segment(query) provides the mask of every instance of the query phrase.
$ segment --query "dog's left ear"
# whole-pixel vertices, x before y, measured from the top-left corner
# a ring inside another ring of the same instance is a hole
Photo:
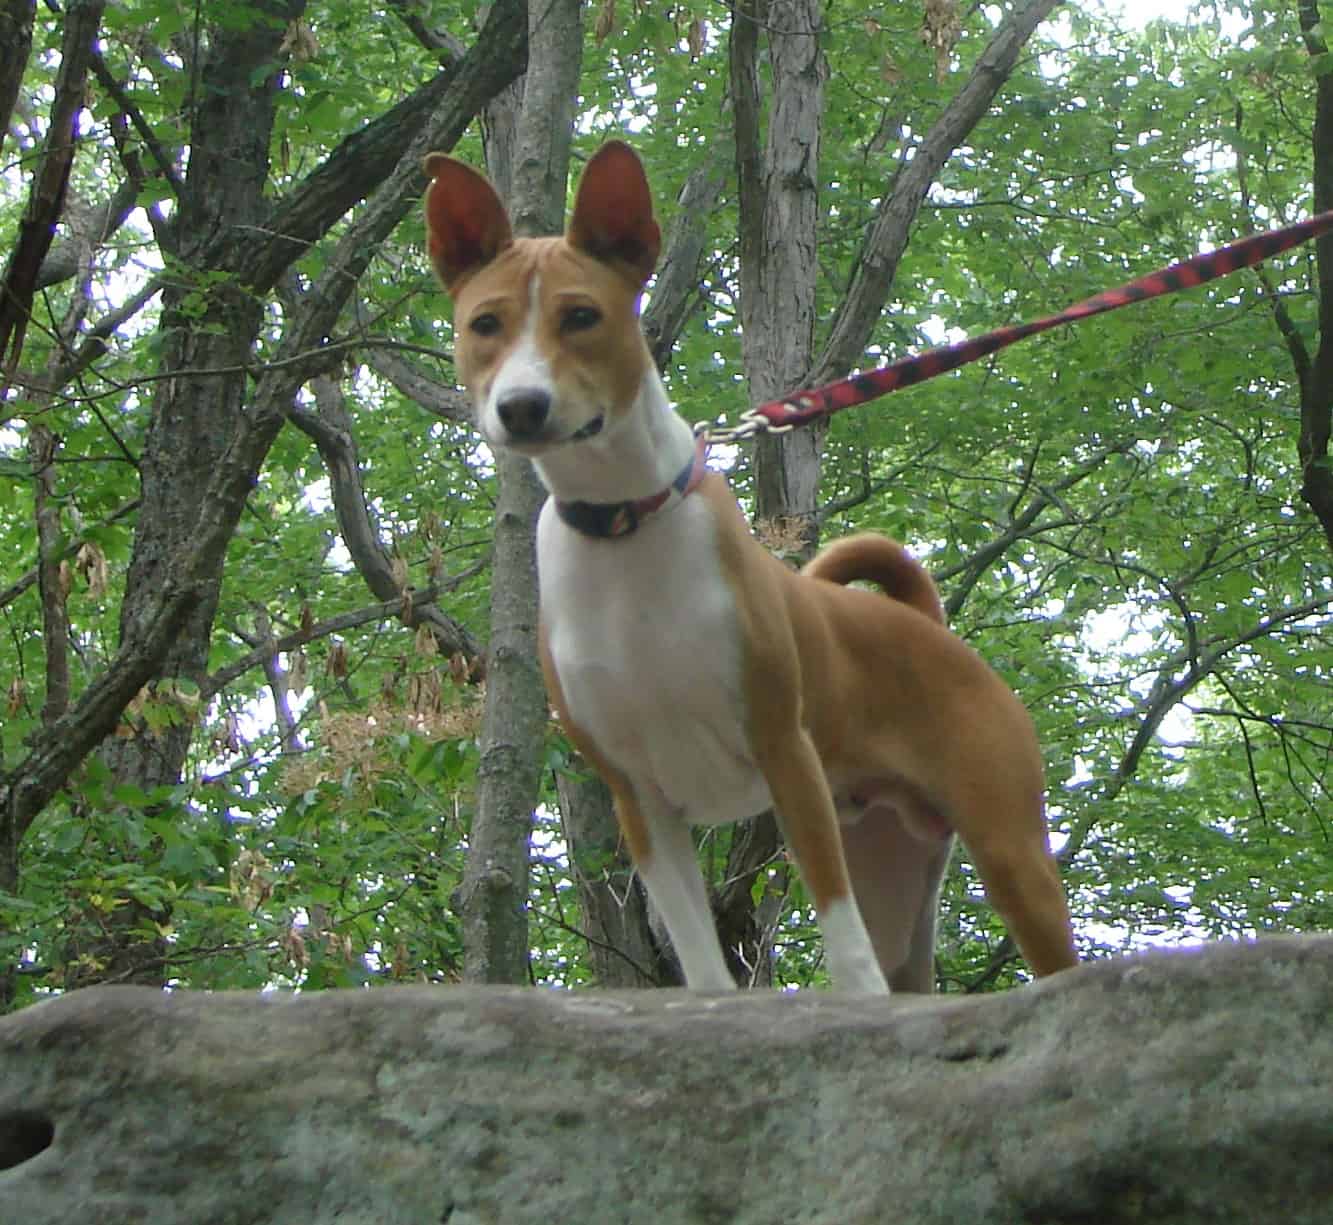
[[[433,153],[424,158],[423,169],[432,180],[425,197],[429,257],[446,291],[453,295],[465,277],[486,264],[512,243],[512,229],[507,213],[494,188],[484,176],[465,164],[443,154]]]
[[[646,282],[652,274],[660,250],[661,240],[660,230],[653,216],[651,195],[641,162],[629,145],[613,140],[604,145],[587,164],[581,177],[567,234],[569,243],[603,261],[620,260],[631,266],[641,282]]]

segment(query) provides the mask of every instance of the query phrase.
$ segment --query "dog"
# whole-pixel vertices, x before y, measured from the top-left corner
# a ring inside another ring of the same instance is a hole
[[[504,205],[484,175],[441,153],[425,159],[428,254],[453,307],[456,367],[488,444],[530,457],[549,493],[537,527],[542,666],[553,706],[569,738],[609,785],[624,838],[692,989],[732,990],[689,827],[744,819],[773,806],[815,909],[833,985],[850,992],[931,991],[938,894],[955,833],[962,839],[994,904],[1035,974],[1051,974],[1076,962],[1068,909],[1046,833],[1042,761],[1033,725],[1021,703],[975,652],[948,630],[933,581],[896,541],[862,534],[832,543],[798,574],[756,542],[723,476],[705,467],[705,448],[669,401],[641,331],[637,304],[659,256],[660,236],[643,167],[629,145],[610,141],[585,166],[564,237],[514,238]],[[860,579],[875,583],[878,593],[847,585]]]

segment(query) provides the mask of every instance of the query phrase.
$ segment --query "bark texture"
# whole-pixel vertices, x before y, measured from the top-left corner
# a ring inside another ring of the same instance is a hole
[[[528,934],[529,838],[540,782],[547,722],[547,702],[537,654],[538,606],[535,549],[535,521],[546,494],[528,460],[504,453],[496,456],[498,488],[491,575],[490,634],[486,666],[487,681],[475,810],[459,901],[464,941],[464,979],[473,983],[523,983],[528,981]]]
[[[36,0],[5,0],[0,6],[0,149],[8,132],[31,49]]]
[[[734,10],[729,50],[739,207],[742,353],[750,400],[754,404],[800,388],[813,360],[816,310],[819,158],[824,88],[828,70],[820,44],[824,8],[811,0],[749,0]],[[772,983],[772,932],[752,898],[757,875],[778,856],[781,844],[775,813],[767,812],[736,829],[731,842],[724,877],[712,900],[723,950],[737,981],[750,986]],[[820,463],[824,425],[786,434],[758,436],[754,445],[754,515],[761,522],[797,525],[802,556],[811,555],[817,542]],[[762,66],[768,67],[768,88],[764,87]]]
[[[568,993],[492,987],[409,988],[302,995],[166,994],[143,988],[96,988],[0,1019],[0,1198],[6,1220],[36,1225],[95,1220],[99,1225],[422,1224],[812,1225],[1131,1225],[1147,1221],[1182,1225],[1326,1225],[1333,1188],[1328,1139],[1333,1132],[1333,937],[1304,937],[1095,963],[1006,994],[903,1001],[806,992],[707,996],[681,992]]]
[[[40,269],[53,241],[56,224],[61,218],[79,133],[78,122],[85,98],[85,83],[106,0],[70,0],[65,10],[60,64],[53,87],[53,98],[39,163],[30,183],[29,196],[0,289],[0,355],[7,361],[6,375],[11,375],[17,366],[31,312]],[[0,43],[0,100],[7,126],[30,49],[32,14],[11,8],[0,23],[9,44]]]
[[[812,363],[818,274],[817,247],[819,163],[824,84],[829,74],[820,43],[824,7],[812,0],[758,0],[735,11],[731,48],[739,199],[742,353],[752,403],[799,389]],[[755,446],[755,514],[758,519],[797,519],[804,527],[806,552],[813,550],[823,429],[807,429],[784,435],[761,435]],[[766,42],[770,84],[766,106],[759,80],[760,44]]]
[[[840,378],[863,363],[867,346],[885,304],[915,218],[930,187],[955,150],[984,117],[1035,30],[1059,4],[1061,0],[1026,0],[1009,9],[961,87],[902,163],[869,228],[847,292],[838,309],[830,334],[807,382],[816,386]]]
[[[394,572],[393,559],[379,529],[366,496],[351,415],[339,379],[321,373],[309,381],[309,389],[315,400],[315,412],[294,404],[288,410],[288,419],[315,442],[330,480],[331,496],[340,534],[352,560],[372,593],[387,604],[399,600],[399,619],[410,628],[423,623],[430,630],[440,654],[447,659],[457,653],[463,655],[475,672],[482,673],[481,647],[470,632],[423,594],[410,586],[402,587]]]
[[[464,978],[471,982],[518,983],[528,979],[528,889],[530,824],[537,802],[547,723],[547,702],[537,654],[538,616],[535,526],[545,493],[529,461],[502,452],[496,458],[498,485],[492,577],[491,632],[477,799],[460,897],[464,943]],[[563,228],[566,182],[582,49],[581,9],[578,0],[537,0],[528,7],[529,66],[516,119],[511,129],[508,115],[492,115],[487,127],[492,176],[503,193],[516,233],[529,236],[557,233]]]
[[[751,403],[836,379],[859,365],[887,298],[916,214],[944,164],[985,114],[1034,30],[1060,0],[1031,0],[1012,9],[993,34],[965,81],[899,170],[867,233],[848,293],[840,305],[822,353],[815,355],[819,157],[826,65],[820,48],[823,8],[807,0],[745,0],[734,8],[729,51],[739,191],[742,347]],[[825,427],[821,424],[789,434],[759,437],[755,444],[755,518],[795,530],[797,555],[808,557],[818,544],[820,463]],[[749,898],[757,874],[778,855],[780,841],[772,814],[766,814],[734,842],[714,909],[729,957],[743,949],[734,968],[743,979],[765,981],[772,935]]]
[[[1280,298],[1274,297],[1275,309],[1280,312],[1278,321],[1293,358],[1301,394],[1301,421],[1298,439],[1298,455],[1302,472],[1301,496],[1319,521],[1329,546],[1333,549],[1333,458],[1328,450],[1333,432],[1333,234],[1319,237],[1315,243],[1319,314],[1318,347],[1311,359],[1301,335],[1288,318],[1282,327],[1285,310]],[[1317,72],[1315,122],[1313,134],[1313,212],[1333,209],[1333,80],[1327,72]],[[1327,56],[1328,48],[1316,0],[1301,0],[1299,17],[1308,52],[1313,60]]]

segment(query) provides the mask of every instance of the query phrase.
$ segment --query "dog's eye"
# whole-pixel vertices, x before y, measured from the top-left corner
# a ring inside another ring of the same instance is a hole
[[[469,323],[470,330],[481,337],[488,337],[496,335],[501,329],[501,322],[495,314],[487,312],[476,316]]]
[[[597,325],[602,317],[600,311],[591,306],[579,305],[567,309],[561,316],[560,327],[563,332],[571,332],[587,330]]]

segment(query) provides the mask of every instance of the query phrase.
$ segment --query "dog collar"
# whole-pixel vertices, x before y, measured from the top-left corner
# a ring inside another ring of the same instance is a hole
[[[677,504],[696,488],[707,472],[705,461],[708,447],[706,438],[700,434],[690,460],[666,489],[643,499],[609,503],[555,501],[556,512],[565,523],[583,535],[594,538],[615,538],[633,534],[645,518]]]

